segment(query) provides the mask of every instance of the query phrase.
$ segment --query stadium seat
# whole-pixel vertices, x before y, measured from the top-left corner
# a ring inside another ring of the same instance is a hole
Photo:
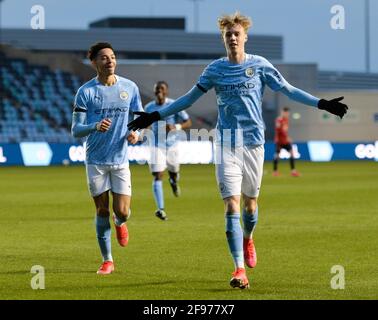
[[[46,66],[29,64],[26,60],[7,57],[4,53],[0,52],[0,84],[2,87],[2,91],[0,95],[0,143],[16,143],[24,141],[39,141],[73,143],[79,142],[70,135],[70,127],[72,111],[72,101],[74,96],[82,81],[74,75],[60,70],[51,70]]]

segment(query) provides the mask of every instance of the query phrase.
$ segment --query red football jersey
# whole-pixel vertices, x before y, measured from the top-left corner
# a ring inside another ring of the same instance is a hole
[[[277,117],[275,123],[275,143],[281,144],[281,145],[290,143],[289,138],[288,132],[289,128],[289,119],[287,118],[281,117]]]

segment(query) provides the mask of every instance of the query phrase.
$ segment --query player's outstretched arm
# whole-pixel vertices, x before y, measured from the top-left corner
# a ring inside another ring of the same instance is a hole
[[[321,99],[317,98],[306,92],[293,86],[288,83],[287,82],[283,88],[280,91],[291,99],[298,102],[308,105],[316,107],[321,110],[325,110],[329,112],[342,118],[346,113],[348,109],[348,106],[340,102],[345,97],[341,97],[330,100]]]
[[[95,131],[105,132],[108,131],[111,125],[111,120],[109,119],[104,119],[99,122],[94,123],[90,124],[86,124],[86,113],[84,112],[73,112],[73,117],[71,131],[72,135],[76,138],[81,138],[86,136]]]
[[[173,103],[166,107],[161,109],[160,111],[156,111],[151,113],[141,112],[135,112],[133,113],[140,116],[135,119],[128,124],[128,129],[134,131],[146,128],[154,122],[173,114],[177,113],[189,107],[205,93],[196,86],[194,86],[190,91],[173,102]]]
[[[87,117],[85,112],[73,112],[72,123],[71,130],[71,134],[76,138],[81,138],[86,136],[95,131],[96,131],[96,124],[98,123],[86,124],[86,117]]]

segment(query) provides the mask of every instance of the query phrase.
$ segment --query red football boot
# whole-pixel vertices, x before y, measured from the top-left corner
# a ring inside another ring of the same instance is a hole
[[[257,262],[257,257],[256,250],[254,244],[253,239],[249,238],[243,238],[243,243],[244,259],[246,264],[249,268],[253,268],[256,266]]]
[[[115,224],[115,226],[117,237],[118,242],[120,246],[124,247],[128,244],[129,238],[129,234],[126,223],[125,221],[121,226],[117,226],[117,225],[115,222],[115,217],[113,214],[113,220]]]
[[[298,171],[294,170],[291,172],[291,176],[296,177],[300,177],[300,175]]]
[[[234,288],[238,288],[242,289],[249,288],[249,283],[248,279],[246,275],[246,272],[244,268],[237,268],[235,272],[232,275],[232,277],[230,281],[230,286]]]
[[[97,272],[97,274],[105,275],[110,274],[114,271],[114,263],[111,261],[106,261],[102,263],[102,264]]]

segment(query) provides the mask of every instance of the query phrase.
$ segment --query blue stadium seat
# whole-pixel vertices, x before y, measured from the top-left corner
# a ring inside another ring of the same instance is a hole
[[[60,70],[51,70],[46,66],[29,64],[26,60],[11,58],[0,52],[1,57],[0,62],[0,86],[2,86],[2,91],[0,97],[0,143],[8,143],[26,141],[40,141],[74,143],[79,142],[70,135],[70,128],[72,109],[72,101],[75,93],[80,86],[81,81],[77,76]]]

